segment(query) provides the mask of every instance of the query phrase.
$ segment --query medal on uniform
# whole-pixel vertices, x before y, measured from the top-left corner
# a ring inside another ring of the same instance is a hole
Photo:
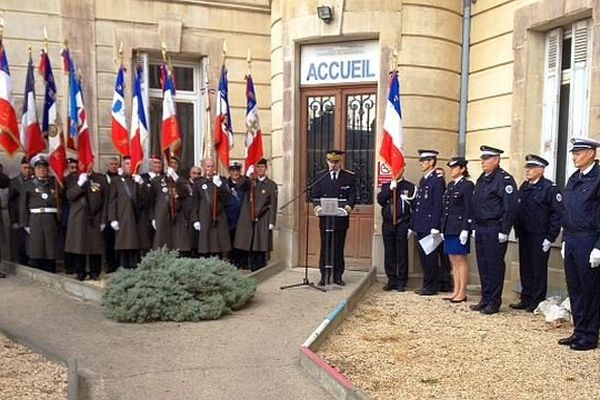
[[[202,187],[203,190],[206,190],[207,188],[207,184],[203,184]]]
[[[162,190],[162,192],[166,194],[168,191],[167,187],[163,187]]]
[[[266,192],[265,188],[264,190],[263,188],[261,191],[261,194],[265,194]]]
[[[48,195],[47,193],[43,193],[42,192],[41,197],[43,200],[47,200],[49,196]]]

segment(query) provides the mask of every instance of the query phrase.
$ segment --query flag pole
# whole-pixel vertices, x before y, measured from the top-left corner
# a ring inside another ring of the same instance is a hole
[[[396,186],[393,190],[392,213],[393,225],[395,225],[397,221],[397,188]],[[396,48],[393,48],[392,53],[392,60],[391,75],[395,72],[397,64],[397,52]],[[398,176],[392,176],[392,180],[397,180]]]

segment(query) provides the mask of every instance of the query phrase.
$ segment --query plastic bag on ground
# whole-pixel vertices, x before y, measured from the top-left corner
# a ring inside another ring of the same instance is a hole
[[[567,321],[571,321],[570,304],[569,297],[564,300],[559,296],[553,296],[540,303],[534,311],[534,315],[543,314],[546,322],[552,323],[560,320]]]

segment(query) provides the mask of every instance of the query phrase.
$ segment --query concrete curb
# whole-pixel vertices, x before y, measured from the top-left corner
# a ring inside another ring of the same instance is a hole
[[[255,279],[257,283],[260,283],[275,275],[280,272],[286,268],[285,264],[281,261],[277,261],[270,264],[264,267],[247,275],[247,277]]]
[[[348,298],[344,300],[330,312],[320,325],[315,329],[302,345],[300,349],[300,365],[305,372],[319,383],[320,385],[337,399],[354,400],[367,400],[367,396],[357,388],[340,372],[315,353],[323,342],[339,324],[343,321],[345,317],[355,306],[365,294],[376,280],[376,269],[374,266],[353,291]]]
[[[20,344],[28,348],[35,353],[39,354],[51,361],[62,365],[67,368],[67,400],[77,400],[79,397],[79,375],[77,359],[72,357],[67,359],[63,358],[53,351],[43,345],[38,343],[34,343],[13,331],[9,328],[0,325],[0,333],[1,333],[12,341]]]

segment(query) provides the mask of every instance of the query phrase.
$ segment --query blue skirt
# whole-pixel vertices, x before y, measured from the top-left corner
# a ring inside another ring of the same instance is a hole
[[[466,244],[462,245],[460,242],[459,235],[444,235],[444,252],[449,255],[466,255],[470,253],[470,240],[467,240]]]

